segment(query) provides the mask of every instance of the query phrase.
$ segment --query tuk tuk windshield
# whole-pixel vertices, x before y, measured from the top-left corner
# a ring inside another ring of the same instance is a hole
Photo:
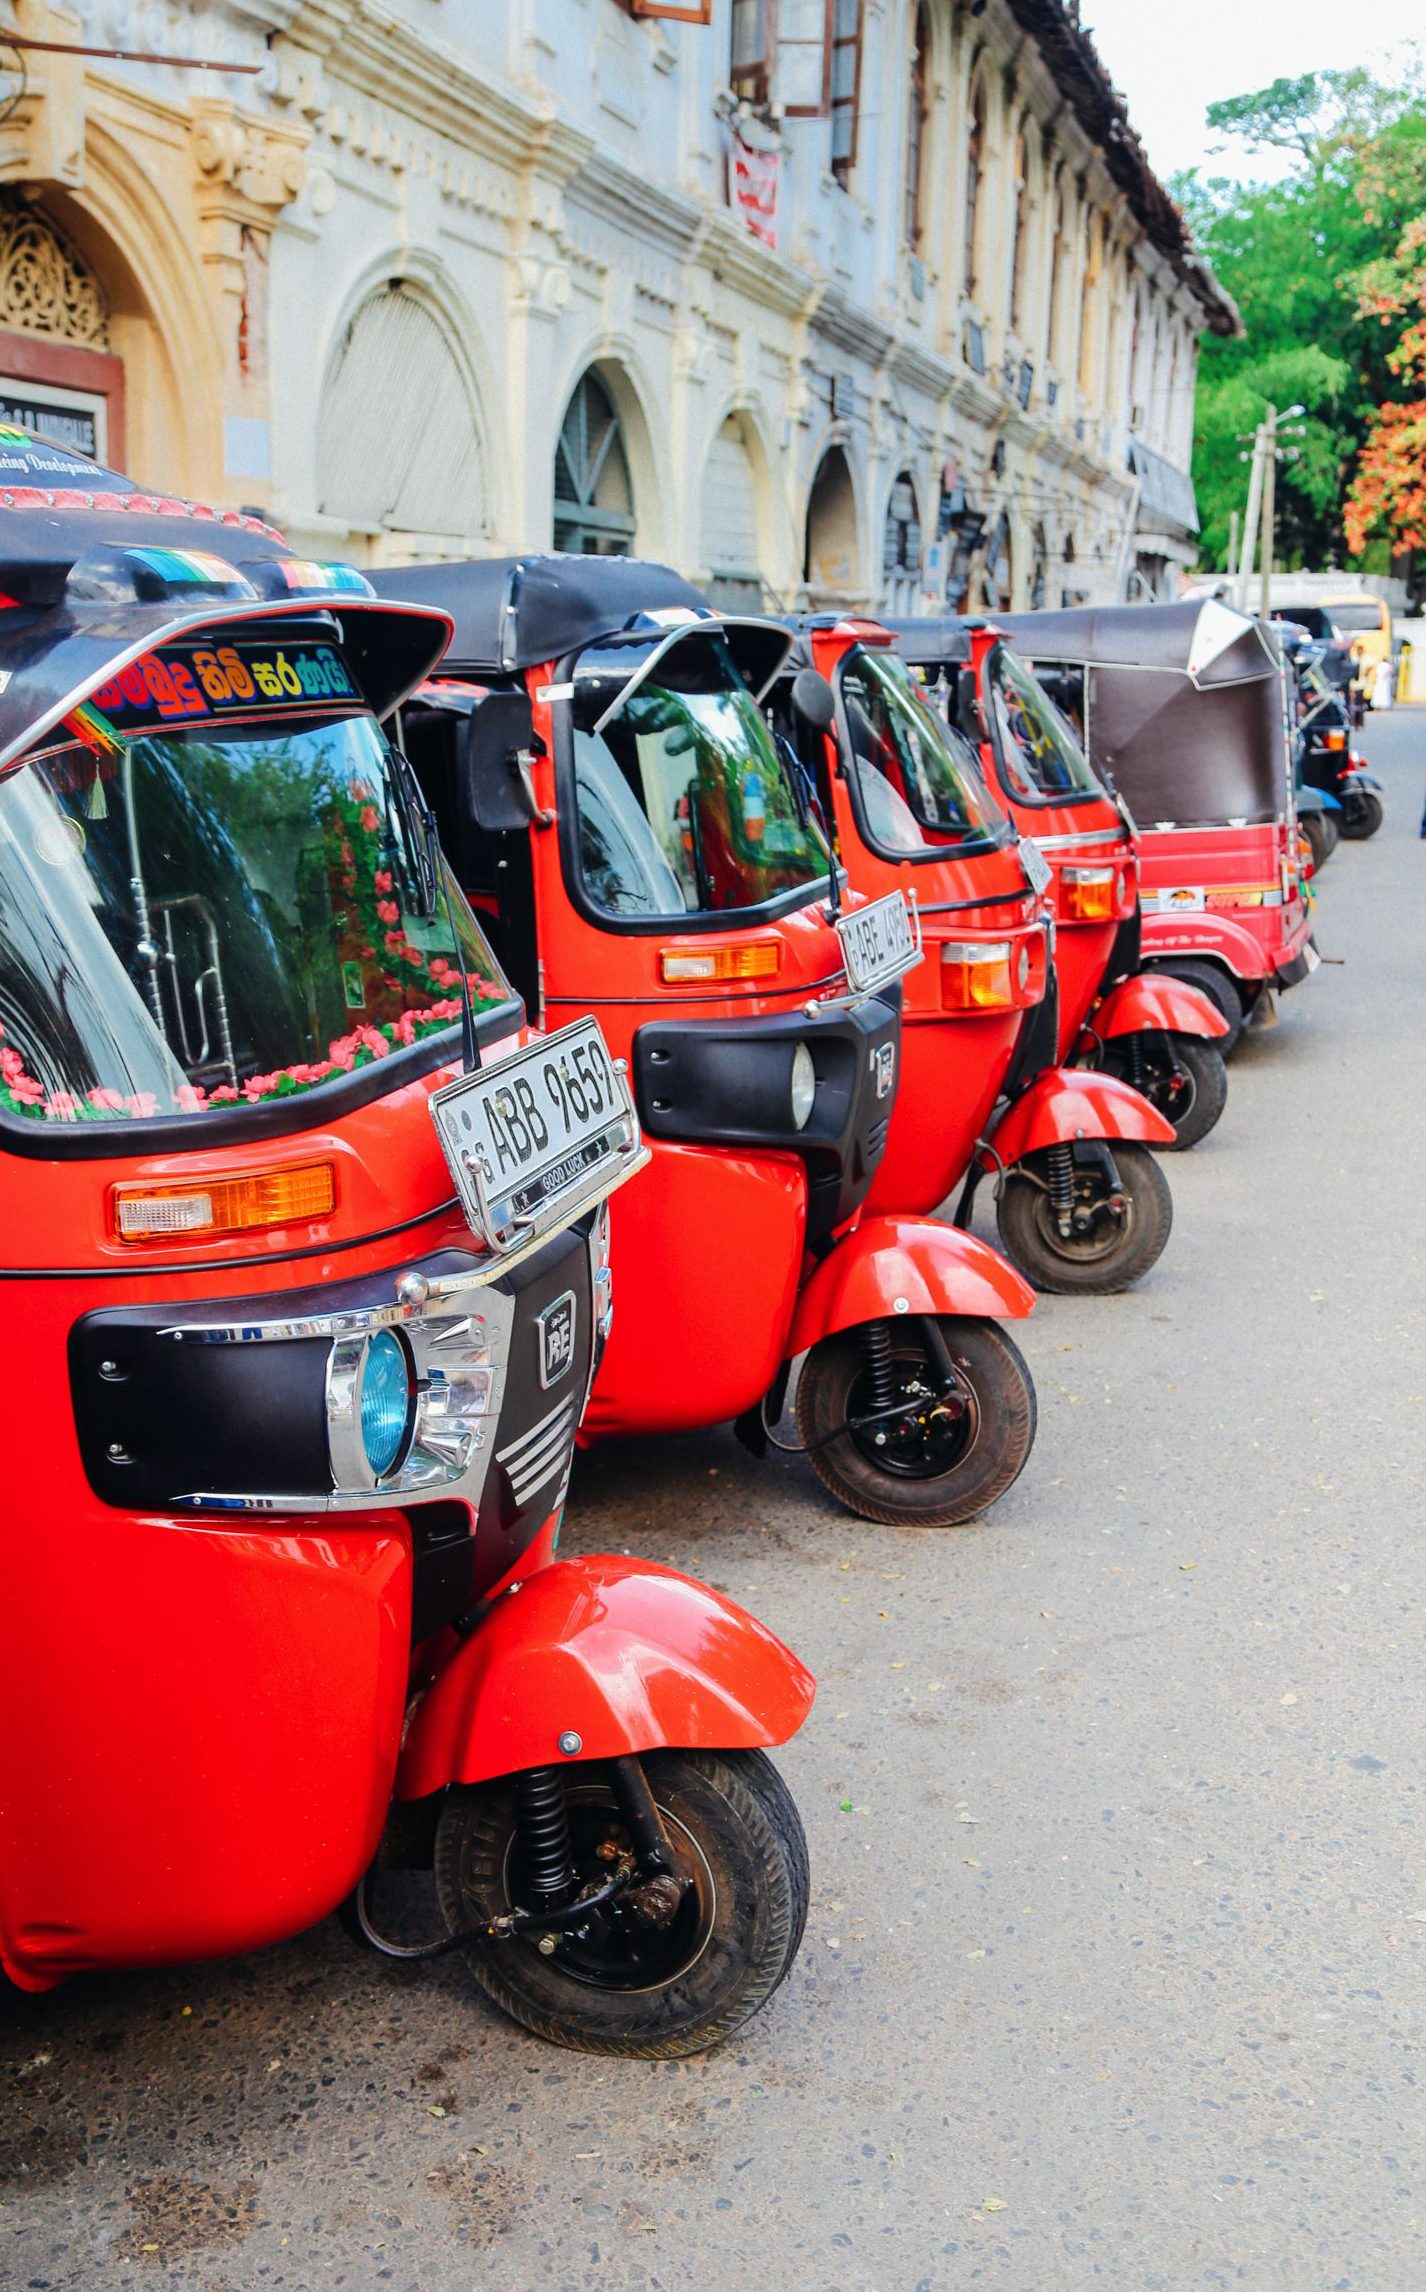
[[[359,708],[235,711],[226,721],[164,722],[124,731],[122,715],[154,713],[126,703],[117,679],[67,719],[61,736],[0,779],[0,1114],[53,1124],[197,1116],[282,1100],[348,1074],[458,1023],[462,967],[478,1010],[513,1000],[470,910],[449,878],[437,901],[430,858],[410,818],[393,756],[373,719]],[[326,691],[354,690],[335,647],[284,647],[304,673],[308,655],[325,655]],[[177,647],[137,665],[164,678],[204,657]],[[272,648],[238,645],[223,655],[234,684]]]
[[[1007,645],[997,644],[988,656],[985,673],[990,730],[996,757],[1007,791],[1015,801],[1027,804],[1071,803],[1106,794],[1072,729],[1030,669]]]
[[[855,769],[853,782],[863,827],[873,847],[895,856],[944,852],[950,843],[962,848],[996,842],[1008,833],[1004,814],[983,781],[974,750],[935,714],[902,661],[889,651],[857,649],[842,662],[839,683]]]
[[[749,909],[826,877],[830,855],[722,632],[716,628],[691,630],[640,674],[655,653],[658,639],[616,640],[586,649],[576,666],[572,707],[580,866],[585,892],[595,907],[613,916],[658,918]]]

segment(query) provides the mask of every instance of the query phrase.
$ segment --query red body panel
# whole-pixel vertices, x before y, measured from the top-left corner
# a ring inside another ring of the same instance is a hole
[[[1140,972],[1113,987],[1088,1022],[1101,1041],[1148,1031],[1157,1031],[1209,1039],[1223,1038],[1230,1030],[1220,1010],[1202,990],[1167,976]]]
[[[1218,961],[1246,984],[1271,983],[1281,970],[1301,956],[1310,935],[1311,917],[1298,882],[1296,854],[1289,850],[1287,826],[1270,822],[1245,826],[1143,831],[1141,844],[1144,897],[1143,953],[1146,959],[1161,959],[1175,954]],[[1232,892],[1259,889],[1275,894],[1274,905],[1234,904]]]
[[[1053,1144],[1072,1143],[1078,1139],[1126,1139],[1151,1144],[1170,1144],[1175,1136],[1172,1126],[1145,1097],[1117,1078],[1083,1069],[1060,1070],[1045,1073],[1009,1108],[994,1132],[995,1156],[1008,1165],[1028,1153]],[[994,1167],[996,1157],[986,1156],[985,1167]]]
[[[802,1293],[787,1350],[790,1359],[837,1330],[900,1313],[1023,1318],[1033,1309],[1034,1292],[1009,1262],[975,1237],[952,1226],[914,1219],[877,1216],[869,1218],[820,1263]]]
[[[653,1161],[640,1178],[611,1202],[611,1254],[615,1272],[613,1327],[584,1422],[587,1434],[688,1429],[737,1417],[766,1394],[781,1362],[802,1270],[807,1180],[802,1163],[790,1157],[652,1141]]]
[[[1012,1058],[1024,1012],[1019,1008],[978,1017],[904,1013],[900,1090],[883,1157],[867,1195],[867,1212],[930,1211],[939,1209],[960,1184],[977,1143],[990,1120]],[[927,932],[928,951],[922,970],[939,961],[938,946]],[[907,979],[908,998],[917,973]]]
[[[580,1738],[579,1759],[608,1758],[666,1746],[751,1749],[783,1743],[802,1725],[816,1692],[813,1677],[776,1637],[711,1588],[640,1560],[602,1557],[554,1562],[500,1600],[480,1632],[466,1642],[417,1706],[401,1756],[396,1795],[409,1800],[442,1788],[561,1760],[560,1737],[571,1732]]]

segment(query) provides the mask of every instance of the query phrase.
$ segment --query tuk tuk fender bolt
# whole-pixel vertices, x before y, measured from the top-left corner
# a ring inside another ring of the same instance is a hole
[[[121,1442],[115,1441],[108,1444],[107,1453],[110,1459],[115,1462],[128,1461],[128,1452]]]
[[[419,1271],[412,1269],[401,1276],[397,1284],[397,1297],[401,1303],[412,1306],[423,1305],[430,1297],[430,1283],[428,1277]]]
[[[909,1301],[904,1297],[898,1297],[894,1299],[894,1311],[898,1314],[906,1314],[909,1310]]]
[[[569,1730],[562,1733],[558,1739],[558,1750],[567,1757],[577,1756],[583,1748],[582,1737],[577,1731]]]
[[[107,1378],[117,1377],[120,1373],[118,1363],[110,1358],[100,1361],[98,1373]]]
[[[553,1956],[558,1946],[558,1938],[555,1934],[547,1932],[540,1936],[536,1946],[539,1953],[546,1957]]]

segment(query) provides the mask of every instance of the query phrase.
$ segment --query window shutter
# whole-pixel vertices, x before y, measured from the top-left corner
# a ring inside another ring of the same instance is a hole
[[[832,94],[833,0],[778,0],[776,19],[776,66],[772,96],[788,118],[826,117],[830,113]]]

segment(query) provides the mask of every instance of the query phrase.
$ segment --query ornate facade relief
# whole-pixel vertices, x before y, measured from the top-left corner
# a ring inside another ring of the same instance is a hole
[[[111,348],[108,300],[76,248],[42,210],[15,192],[0,192],[0,328],[47,337],[74,345],[107,352]]]

